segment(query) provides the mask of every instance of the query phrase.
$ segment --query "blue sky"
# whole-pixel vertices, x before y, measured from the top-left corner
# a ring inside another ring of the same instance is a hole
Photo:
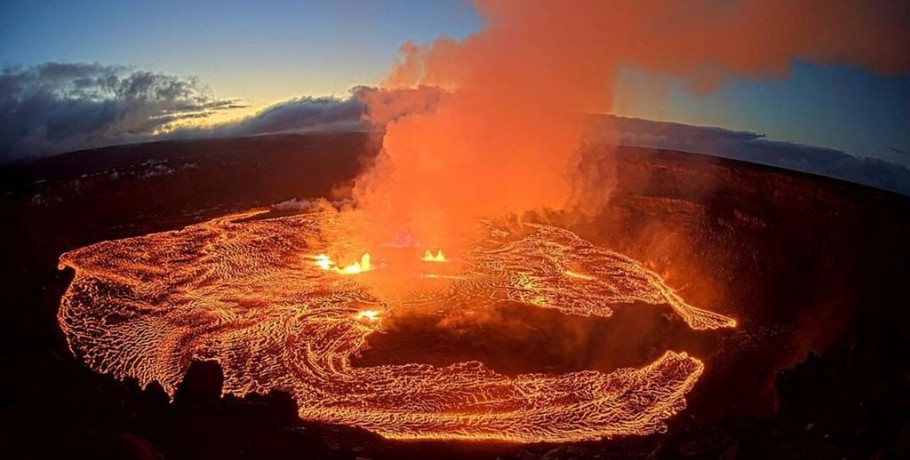
[[[221,1],[161,1],[101,0],[80,2],[11,0],[2,2],[0,13],[0,64],[36,64],[48,61],[123,64],[173,73],[194,75],[209,83],[220,97],[239,97],[254,103],[270,103],[304,94],[316,95],[345,94],[351,86],[378,82],[389,68],[401,43],[409,39],[428,41],[441,34],[464,36],[480,27],[480,21],[469,3],[449,0],[360,1],[348,0],[247,2]]]
[[[425,42],[443,34],[462,38],[483,25],[469,2],[458,0],[432,0],[365,1],[339,0],[282,2],[176,1],[141,2],[124,0],[103,0],[79,2],[6,0],[0,6],[0,66],[32,65],[50,61],[130,65],[169,73],[197,76],[208,84],[218,97],[242,99],[254,109],[302,95],[345,95],[353,85],[378,83],[396,57],[399,44],[410,39]],[[773,139],[817,145],[910,164],[910,76],[879,76],[858,68],[813,65],[796,62],[787,78],[754,80],[735,77],[713,93],[693,94],[677,81],[665,81],[666,91],[652,97],[622,97],[637,79],[653,78],[632,70],[625,72],[616,91],[621,102],[615,111],[622,115],[759,132]]]

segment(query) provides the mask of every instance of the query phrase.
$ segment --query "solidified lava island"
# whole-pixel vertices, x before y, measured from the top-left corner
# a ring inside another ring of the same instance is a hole
[[[441,367],[419,364],[354,367],[350,361],[366,348],[367,336],[383,329],[383,317],[394,309],[421,308],[449,309],[513,302],[579,315],[611,316],[611,305],[639,303],[669,305],[694,330],[735,327],[733,319],[688,305],[655,274],[633,260],[586,242],[565,229],[525,223],[519,232],[482,222],[480,236],[451,267],[443,254],[416,249],[412,288],[390,294],[377,292],[370,278],[381,276],[385,261],[367,256],[347,267],[336,266],[327,253],[350,233],[336,213],[320,212],[265,219],[252,212],[217,219],[180,230],[94,244],[61,255],[60,266],[75,269],[75,277],[62,299],[59,321],[72,351],[95,371],[136,378],[144,385],[156,380],[172,394],[192,359],[219,360],[225,374],[225,391],[240,395],[277,389],[290,392],[299,404],[302,419],[357,426],[394,439],[498,440],[513,442],[566,442],[622,435],[642,435],[665,430],[665,420],[685,408],[685,396],[705,369],[701,360],[672,350],[640,369],[626,368],[607,373],[592,371],[551,374],[500,375],[474,360]]]

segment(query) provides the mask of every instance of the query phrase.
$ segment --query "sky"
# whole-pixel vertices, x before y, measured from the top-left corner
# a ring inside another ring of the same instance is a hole
[[[378,85],[398,55],[398,47],[407,40],[426,42],[443,35],[461,39],[484,25],[471,4],[465,0],[289,1],[272,2],[95,0],[79,2],[6,0],[0,4],[0,67],[29,66],[50,62],[125,65],[164,73],[197,76],[218,98],[237,99],[243,107],[218,112],[219,120],[248,114],[297,96],[345,96],[354,85]],[[910,76],[881,76],[859,68],[793,62],[789,75],[755,80],[735,76],[712,92],[693,92],[681,82],[627,68],[620,77],[613,112],[619,115],[764,133],[770,139],[827,147],[908,165],[910,161]],[[642,95],[642,81],[660,81],[663,89]]]
[[[0,65],[26,65],[52,61],[131,65],[170,73],[194,75],[208,83],[219,96],[243,99],[254,105],[269,104],[301,95],[346,95],[351,86],[378,83],[390,67],[401,44],[408,40],[427,41],[441,35],[463,37],[482,25],[470,3],[458,0],[422,0],[375,1],[331,0],[248,2],[222,1],[160,1],[106,0],[78,2],[12,0],[1,2],[0,11]]]

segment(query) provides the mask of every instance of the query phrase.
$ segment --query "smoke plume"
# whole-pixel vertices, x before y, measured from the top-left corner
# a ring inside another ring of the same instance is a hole
[[[731,74],[753,77],[785,76],[793,60],[854,65],[889,74],[910,71],[910,43],[904,39],[910,8],[907,3],[879,1],[819,0],[770,1],[760,0],[642,0],[638,1],[570,0],[557,2],[546,0],[511,1],[483,0],[475,3],[486,24],[483,29],[461,40],[440,38],[426,46],[410,42],[401,47],[402,55],[383,84],[387,96],[400,89],[435,88],[441,92],[434,104],[421,105],[411,97],[401,99],[399,108],[392,97],[380,97],[382,104],[367,99],[368,109],[377,122],[388,122],[382,153],[371,172],[358,181],[357,202],[375,217],[384,240],[406,230],[427,246],[439,245],[472,224],[475,218],[573,205],[578,180],[578,155],[583,121],[578,112],[609,112],[613,99],[613,82],[623,65],[682,79],[697,91],[710,91]],[[393,118],[381,116],[388,113],[400,114]]]

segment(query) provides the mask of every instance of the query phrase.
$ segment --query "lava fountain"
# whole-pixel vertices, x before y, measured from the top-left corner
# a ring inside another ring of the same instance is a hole
[[[326,211],[267,219],[253,212],[225,217],[173,231],[99,243],[62,254],[60,264],[75,270],[75,277],[62,299],[58,320],[73,353],[95,371],[136,378],[144,385],[156,380],[172,395],[192,359],[217,359],[225,373],[225,392],[241,395],[278,389],[288,392],[298,401],[301,418],[357,426],[393,439],[499,440],[514,442],[565,442],[621,435],[642,435],[665,430],[665,420],[685,407],[685,396],[705,369],[701,360],[672,350],[640,369],[626,368],[607,373],[584,371],[556,375],[536,373],[506,377],[473,360],[442,367],[420,364],[355,367],[350,361],[366,348],[368,335],[382,331],[384,314],[398,308],[452,309],[512,302],[579,315],[611,316],[615,304],[667,305],[695,330],[735,327],[735,320],[686,304],[660,277],[631,259],[596,246],[561,228],[524,223],[520,231],[506,230],[486,221],[455,269],[439,275],[439,266],[451,263],[441,251],[413,254],[417,262],[407,292],[388,297],[371,288],[370,277],[382,276],[388,262],[365,254],[349,265],[339,265],[327,254],[352,234],[339,214]]]

